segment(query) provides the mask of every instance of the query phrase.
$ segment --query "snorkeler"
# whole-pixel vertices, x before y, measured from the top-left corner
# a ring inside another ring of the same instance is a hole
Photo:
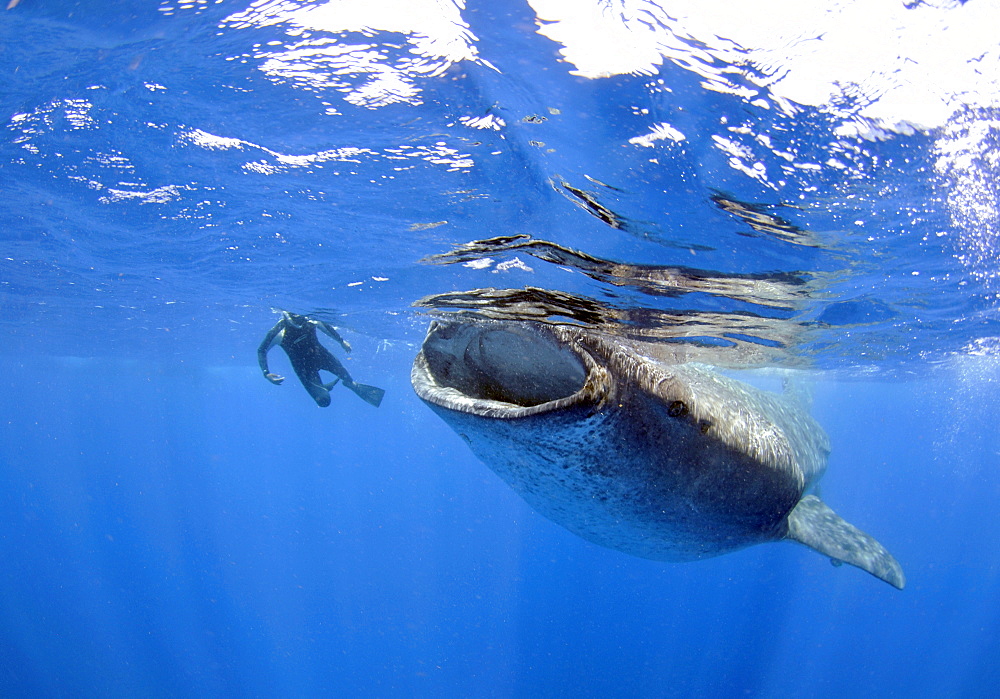
[[[316,332],[317,328],[339,343],[346,352],[352,351],[350,345],[328,323],[282,310],[281,318],[267,334],[258,348],[258,361],[266,379],[279,386],[285,378],[269,371],[267,361],[267,353],[275,344],[279,344],[289,357],[294,371],[309,394],[320,407],[328,407],[331,401],[329,392],[339,381],[371,405],[378,407],[384,395],[383,389],[354,382],[347,370],[319,341]],[[332,382],[322,384],[319,373],[322,369],[337,376]]]

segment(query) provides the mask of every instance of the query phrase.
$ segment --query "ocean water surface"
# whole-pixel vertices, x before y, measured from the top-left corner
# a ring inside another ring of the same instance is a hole
[[[0,15],[0,499],[0,694],[7,696],[981,696],[996,690],[1000,644],[1000,315],[1000,104],[997,1],[688,3],[644,0],[205,0],[122,3],[10,1]],[[730,373],[779,392],[787,375],[808,386],[813,413],[833,444],[822,499],[893,552],[908,576],[903,591],[791,543],[768,544],[689,564],[653,562],[590,544],[535,513],[412,393],[409,369],[432,318],[467,313],[587,326],[628,340],[682,347]],[[271,369],[289,378],[277,388],[260,377],[256,348],[283,308],[332,323],[354,348],[348,356],[327,342],[356,379],[387,390],[378,409],[338,386],[325,410],[311,402],[279,349],[270,352]]]

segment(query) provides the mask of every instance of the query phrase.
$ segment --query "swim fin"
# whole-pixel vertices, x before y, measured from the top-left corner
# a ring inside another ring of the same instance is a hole
[[[323,384],[323,387],[328,391],[335,387],[340,380],[339,376],[332,381],[326,384]]]
[[[382,401],[385,391],[377,387],[363,384],[354,383],[349,386],[361,399],[377,408]]]
[[[787,516],[788,530],[786,538],[803,544],[824,555],[829,556],[835,565],[844,562],[857,566],[899,589],[904,589],[905,577],[900,565],[892,555],[874,538],[845,521],[815,495],[806,495]]]

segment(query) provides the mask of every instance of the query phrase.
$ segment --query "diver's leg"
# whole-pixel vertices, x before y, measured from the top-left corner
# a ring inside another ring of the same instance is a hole
[[[331,400],[329,389],[321,383],[317,374],[315,382],[306,383],[304,380],[303,384],[309,394],[319,407],[329,407]]]
[[[296,374],[303,386],[319,407],[326,407],[330,405],[331,400],[328,388],[323,385],[317,368],[305,362],[292,358],[292,365]]]
[[[384,395],[384,390],[376,387],[358,383],[354,381],[345,367],[331,354],[327,352],[322,365],[319,368],[328,371],[336,376],[342,381],[344,386],[348,388],[361,398],[377,408],[380,404]],[[337,382],[333,382],[329,384],[331,388]]]
[[[337,358],[323,348],[324,352],[318,363],[318,369],[324,370],[330,372],[339,379],[343,381],[345,386],[349,386],[354,383],[347,369],[341,364]]]

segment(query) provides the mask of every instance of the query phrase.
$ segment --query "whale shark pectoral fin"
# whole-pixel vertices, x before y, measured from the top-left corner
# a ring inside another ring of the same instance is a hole
[[[874,538],[845,521],[816,496],[808,495],[801,500],[788,516],[788,531],[786,538],[803,544],[822,554],[830,557],[833,562],[842,561],[863,569],[899,589],[904,589],[905,577],[900,565],[892,555]]]

